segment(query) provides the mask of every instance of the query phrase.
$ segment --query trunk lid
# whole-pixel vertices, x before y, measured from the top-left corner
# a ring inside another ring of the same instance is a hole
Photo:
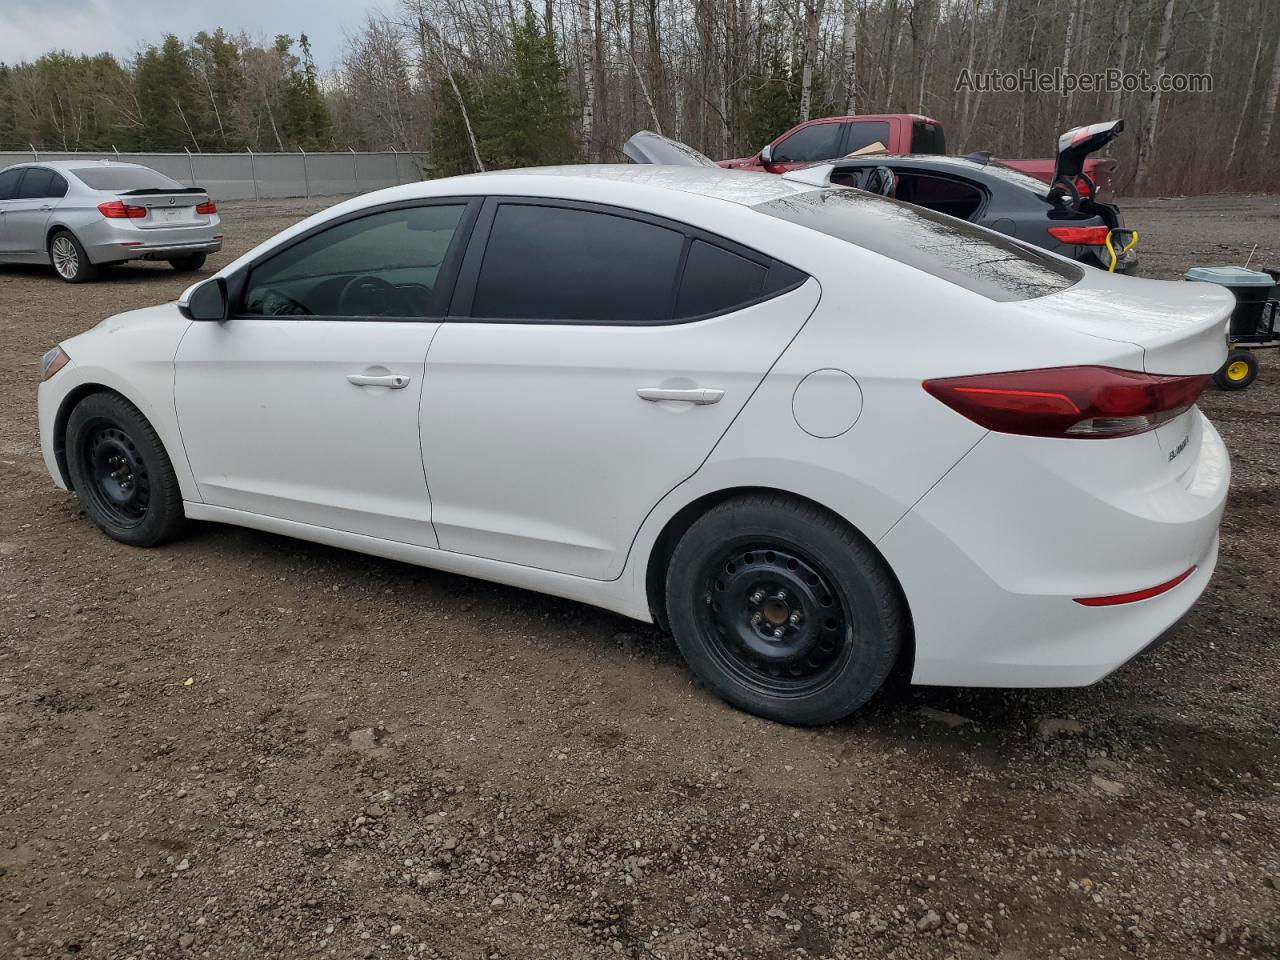
[[[1117,137],[1124,130],[1124,120],[1118,119],[1075,128],[1064,133],[1059,137],[1053,177],[1050,185],[1056,185],[1060,180],[1073,184],[1085,171],[1085,163],[1088,155],[1101,149]]]
[[[139,229],[150,229],[180,226],[194,226],[208,223],[208,217],[197,213],[196,208],[209,200],[209,194],[202,188],[195,187],[185,188],[181,187],[172,189],[150,188],[116,192],[115,197],[129,206],[140,206],[148,209],[148,216],[132,221]]]
[[[623,153],[632,161],[639,164],[659,164],[663,165],[715,167],[719,165],[692,147],[648,130],[642,130],[633,135],[623,146]]]
[[[1224,362],[1227,351],[1227,326],[1236,301],[1229,291],[1216,285],[1126,277],[1086,268],[1084,279],[1066,290],[1018,304],[1038,322],[1061,326],[1076,332],[1138,348],[1132,365],[1117,365],[1153,374],[1180,375],[1213,374]]]

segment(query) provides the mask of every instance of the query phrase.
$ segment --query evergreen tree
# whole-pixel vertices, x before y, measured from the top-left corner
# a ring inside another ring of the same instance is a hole
[[[515,28],[512,45],[512,62],[509,72],[489,74],[485,79],[483,109],[473,120],[476,124],[481,156],[487,165],[498,168],[571,162],[579,152],[574,129],[574,113],[567,85],[567,69],[558,56],[554,31],[542,27],[527,1],[522,22]]]
[[[171,150],[186,148],[196,151],[202,149],[201,134],[208,133],[204,118],[206,114],[186,47],[175,35],[166,35],[160,46],[149,46],[137,59],[135,69],[136,98],[141,115],[142,126],[139,137],[139,145],[146,149]]]
[[[291,71],[285,97],[286,127],[290,139],[294,145],[299,145],[306,149],[322,149],[332,146],[332,122],[319,87],[317,71],[307,36],[304,32],[299,39],[301,58],[290,56]]]
[[[16,98],[11,87],[11,70],[5,63],[0,63],[0,149],[12,149],[22,146],[18,141],[16,109]]]

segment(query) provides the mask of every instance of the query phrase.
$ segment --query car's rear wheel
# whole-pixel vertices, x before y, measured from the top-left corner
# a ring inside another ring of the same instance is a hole
[[[1227,391],[1241,390],[1247,388],[1258,376],[1259,368],[1258,361],[1251,350],[1236,349],[1230,352],[1226,361],[1214,375],[1214,383],[1220,389]]]
[[[203,267],[206,261],[206,254],[200,253],[184,257],[174,258],[168,261],[175,271],[182,273],[189,272],[193,272]]]
[[[89,259],[79,241],[70,231],[60,230],[53,234],[49,242],[49,254],[51,263],[60,278],[69,283],[78,283],[89,282],[97,277],[98,269]]]
[[[137,408],[116,393],[99,392],[82,399],[71,412],[66,429],[66,454],[71,483],[91,520],[110,537],[132,546],[154,546],[176,537],[185,523],[180,490],[170,461],[154,429]]]
[[[895,579],[870,544],[845,522],[810,504],[780,495],[753,495],[725,502],[708,511],[689,528],[673,551],[666,582],[668,615],[677,644],[695,674],[725,700],[754,714],[787,723],[811,725],[837,721],[866,703],[884,684],[906,642],[909,628],[905,605]]]

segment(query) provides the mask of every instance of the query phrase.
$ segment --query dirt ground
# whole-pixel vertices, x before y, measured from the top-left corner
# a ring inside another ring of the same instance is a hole
[[[1218,575],[1176,639],[1092,688],[1065,691],[903,690],[831,729],[794,730],[738,714],[698,687],[657,630],[572,603],[246,530],[206,525],[165,549],[134,551],[102,537],[46,475],[38,453],[34,394],[40,353],[111,313],[175,297],[187,282],[164,267],[132,266],[93,286],[64,286],[46,269],[0,268],[0,957],[198,957],[683,958],[1280,957],[1280,649],[1280,356],[1265,357],[1262,379],[1244,394],[1209,393],[1202,404],[1229,442],[1235,466]],[[1280,264],[1280,196],[1130,201],[1147,274],[1175,277],[1193,263],[1229,263]],[[227,207],[224,262],[305,213],[302,205]]]

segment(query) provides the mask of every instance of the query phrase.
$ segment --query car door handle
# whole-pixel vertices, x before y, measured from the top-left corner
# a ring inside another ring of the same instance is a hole
[[[637,394],[640,398],[650,402],[668,401],[685,402],[697,405],[707,405],[719,402],[724,395],[723,389],[709,388],[675,389],[651,387],[638,389]]]
[[[347,378],[348,382],[357,386],[371,386],[386,387],[392,389],[402,389],[407,386],[410,381],[410,377],[403,375],[379,375],[349,374]]]

